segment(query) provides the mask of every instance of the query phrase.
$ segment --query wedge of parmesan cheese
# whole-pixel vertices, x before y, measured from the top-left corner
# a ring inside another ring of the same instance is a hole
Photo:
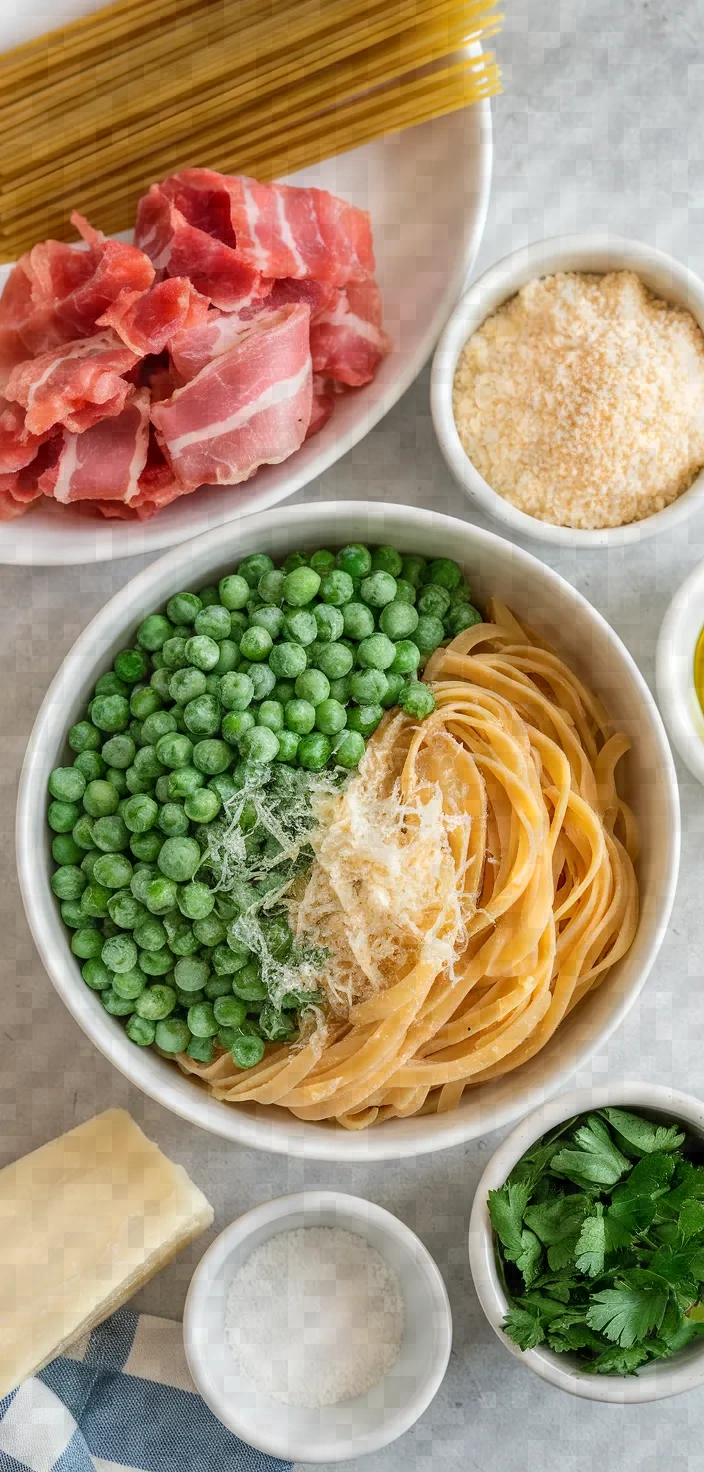
[[[213,1209],[182,1168],[170,1161],[123,1110],[110,1109],[0,1171],[0,1398],[119,1307],[213,1220]]]

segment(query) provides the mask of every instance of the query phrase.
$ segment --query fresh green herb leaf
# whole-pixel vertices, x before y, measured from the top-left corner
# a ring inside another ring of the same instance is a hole
[[[513,1306],[507,1311],[503,1326],[505,1334],[524,1351],[537,1346],[545,1340],[545,1333],[537,1314],[517,1306]]]
[[[508,1182],[502,1188],[488,1192],[488,1207],[492,1225],[510,1260],[515,1261],[522,1248],[523,1217],[530,1195],[529,1188],[525,1184]]]
[[[570,1180],[579,1186],[588,1187],[592,1186],[607,1187],[615,1185],[629,1168],[630,1162],[614,1145],[606,1125],[597,1115],[589,1115],[585,1125],[574,1131],[574,1140],[579,1149],[564,1147],[553,1156],[551,1166],[553,1172]]]
[[[649,1333],[660,1328],[668,1302],[668,1292],[666,1287],[629,1287],[624,1284],[611,1288],[593,1294],[592,1303],[586,1315],[586,1322],[593,1329],[602,1331],[607,1338],[626,1348],[630,1348],[645,1339]]]
[[[660,1153],[643,1156],[631,1171],[626,1181],[616,1187],[613,1192],[610,1213],[619,1219],[630,1232],[635,1234],[646,1230],[655,1219],[657,1212],[656,1203],[660,1197],[666,1194],[674,1169],[674,1163],[671,1155]]]
[[[690,1161],[681,1161],[677,1168],[673,1177],[672,1188],[660,1203],[660,1211],[673,1216],[677,1216],[684,1202],[688,1200],[704,1200],[704,1168],[692,1165]]]
[[[682,1240],[686,1242],[704,1232],[704,1203],[698,1200],[691,1199],[684,1202],[680,1210],[677,1224]]]
[[[525,1222],[545,1246],[551,1246],[568,1238],[577,1238],[589,1203],[579,1194],[566,1195],[562,1194],[551,1198],[540,1204],[528,1206],[524,1213]]]
[[[627,1375],[635,1374],[637,1370],[649,1357],[648,1350],[641,1346],[633,1348],[621,1349],[616,1347],[606,1350],[590,1363],[585,1364],[583,1368],[592,1373],[598,1374]]]
[[[575,1260],[578,1271],[592,1278],[600,1275],[604,1268],[606,1240],[603,1203],[595,1202],[594,1214],[585,1217],[575,1251]]]
[[[634,1151],[637,1155],[647,1155],[656,1152],[676,1150],[684,1141],[685,1135],[674,1126],[667,1127],[655,1125],[651,1121],[615,1107],[607,1107],[599,1111],[608,1121],[617,1136],[617,1142],[621,1148]]]

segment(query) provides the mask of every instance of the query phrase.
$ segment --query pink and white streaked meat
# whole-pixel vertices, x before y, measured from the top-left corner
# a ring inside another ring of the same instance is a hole
[[[260,465],[280,463],[302,445],[310,422],[312,405],[312,371],[309,336],[309,308],[301,303],[257,316],[239,335],[232,346],[213,360],[167,401],[153,405],[151,415],[159,441],[178,479],[185,484],[236,484],[249,478]]]
[[[327,423],[339,394],[369,382],[391,345],[383,331],[368,214],[328,193],[190,168],[153,186],[139,203],[134,245],[106,239],[78,214],[71,216],[84,244],[47,241],[34,247],[13,267],[0,301],[0,520],[20,515],[42,495],[91,515],[146,518],[202,484],[235,485],[249,479],[261,465],[281,463]]]

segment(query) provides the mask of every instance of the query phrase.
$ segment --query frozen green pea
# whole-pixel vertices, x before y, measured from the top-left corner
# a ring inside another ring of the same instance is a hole
[[[269,666],[276,679],[294,679],[305,670],[308,661],[305,649],[299,644],[288,641],[283,641],[272,648],[269,657]]]
[[[130,835],[123,818],[117,813],[99,818],[94,822],[92,832],[94,845],[104,853],[109,854],[117,853],[128,847]]]
[[[176,719],[170,711],[164,710],[158,710],[146,718],[143,723],[140,746],[155,746],[163,736],[176,732],[177,726]]]
[[[152,1045],[155,1039],[156,1027],[155,1023],[134,1013],[128,1018],[125,1029],[127,1035],[134,1044],[143,1047],[147,1047]]]
[[[309,701],[301,697],[287,703],[284,713],[286,727],[291,731],[300,736],[305,735],[312,731],[315,724],[315,706]]]
[[[328,737],[320,732],[314,732],[301,738],[298,749],[297,756],[298,764],[305,769],[315,771],[321,770],[326,764],[332,752],[332,746]]]
[[[299,566],[286,574],[283,585],[283,591],[285,602],[294,607],[302,607],[313,600],[321,587],[321,579],[319,573],[309,566]]]
[[[256,588],[261,577],[267,572],[274,569],[274,564],[272,559],[268,554],[256,553],[247,557],[237,566],[237,574],[246,581],[250,590]]]
[[[300,567],[304,567],[309,565],[310,561],[306,553],[300,550],[294,550],[288,554],[282,566],[282,570],[286,574]]]
[[[351,697],[351,674],[339,679],[330,680],[330,697],[339,701],[342,705],[347,705]]]
[[[108,969],[116,973],[125,972],[133,969],[137,962],[137,948],[132,938],[122,934],[118,934],[105,941],[101,953],[101,959]]]
[[[257,714],[257,724],[268,728],[278,734],[284,725],[284,712],[283,705],[277,700],[266,700],[259,706]]]
[[[200,848],[194,839],[179,836],[169,838],[161,848],[157,862],[159,870],[169,879],[178,882],[186,882],[192,878],[200,862]]]
[[[63,802],[72,803],[78,803],[82,798],[86,788],[86,780],[82,773],[75,766],[55,768],[49,778],[49,791],[53,798]]]
[[[215,605],[221,601],[219,597],[218,588],[213,585],[207,585],[199,590],[198,596],[203,607],[209,607]]]
[[[214,1056],[213,1044],[211,1037],[191,1036],[186,1052],[189,1057],[193,1060],[206,1065],[212,1063]]]
[[[146,888],[144,902],[150,913],[158,915],[167,913],[174,908],[177,902],[178,892],[177,883],[168,877],[158,877],[150,880]],[[177,842],[186,840],[166,840]],[[159,859],[164,849],[160,850]]]
[[[226,741],[232,744],[238,745],[241,738],[247,731],[256,725],[255,716],[250,710],[238,711],[234,710],[229,712],[223,719],[221,728],[222,734]]]
[[[179,592],[172,596],[167,605],[167,615],[172,624],[179,626],[192,624],[202,606],[200,598],[191,592]]]
[[[409,639],[403,639],[396,642],[394,659],[390,667],[389,673],[405,675],[409,675],[418,668],[421,658],[420,650],[415,642]]]
[[[285,638],[306,647],[312,644],[318,636],[318,626],[316,617],[314,613],[304,608],[298,608],[286,613],[283,618]],[[318,605],[319,610],[327,605]]]
[[[250,665],[248,671],[249,677],[253,684],[255,701],[264,701],[272,692],[276,682],[276,677],[268,664],[261,663]]]
[[[277,680],[271,693],[273,699],[277,700],[284,707],[289,700],[294,698],[295,690],[295,682],[291,680]]]
[[[370,608],[364,603],[353,601],[345,605],[342,612],[344,632],[347,637],[356,641],[370,636],[374,631],[375,625],[374,616]]]
[[[264,764],[274,760],[278,752],[278,740],[276,734],[266,727],[255,726],[244,733],[240,741],[240,747],[246,760]]]
[[[379,724],[383,716],[383,707],[379,704],[374,703],[367,705],[350,708],[348,712],[347,726],[349,730],[360,733],[363,737],[368,738]]]
[[[366,668],[385,670],[393,665],[396,646],[384,633],[378,632],[361,641],[358,647],[358,663]]]
[[[142,908],[143,913],[133,932],[134,939],[140,950],[153,951],[160,950],[167,946],[168,935],[166,927],[162,920],[148,913],[143,905]]]
[[[144,833],[138,832],[134,833],[130,841],[130,848],[134,856],[139,860],[150,864],[154,862],[164,841],[162,834],[152,829]]]
[[[59,900],[75,900],[81,897],[86,888],[87,878],[82,869],[75,865],[62,865],[51,875],[51,888]]]
[[[431,615],[421,615],[414,633],[414,643],[418,648],[423,659],[430,655],[443,641],[445,637],[445,632],[443,624],[440,619]]]
[[[450,592],[443,586],[431,583],[423,587],[418,597],[417,606],[419,614],[442,619],[450,607]]]
[[[360,590],[361,599],[365,603],[375,608],[382,608],[394,600],[396,592],[396,581],[392,575],[382,571],[372,573],[363,579]]]
[[[92,723],[100,730],[109,733],[123,732],[129,724],[130,708],[127,699],[119,694],[97,695],[91,702],[89,711]]]
[[[128,768],[125,774],[126,786],[128,791],[131,795],[146,793],[151,793],[154,785],[153,779],[140,774],[134,766]]]
[[[62,865],[80,864],[84,856],[84,851],[74,838],[72,833],[64,832],[56,835],[52,842],[52,856],[56,863]]]
[[[140,863],[135,869],[130,885],[131,894],[142,904],[146,906],[146,897],[148,888],[153,879],[158,877],[159,872],[155,865],[147,863]]]
[[[74,955],[83,960],[95,959],[100,956],[103,943],[103,938],[99,931],[95,929],[78,928],[74,933],[71,940],[71,948]]]
[[[165,669],[170,672],[187,667],[189,662],[186,653],[187,636],[182,635],[175,635],[165,642],[162,653]]]
[[[212,1010],[219,1027],[230,1027],[239,1028],[247,1016],[247,1003],[231,994],[230,996],[224,996],[216,999],[212,1005]]]
[[[226,933],[224,924],[215,913],[194,921],[193,926],[193,931],[196,938],[201,945],[212,947],[222,943],[225,939]]]
[[[184,712],[184,719],[189,732],[193,735],[202,736],[215,735],[220,727],[221,709],[218,699],[211,695],[204,694],[189,702],[186,706]]]
[[[396,582],[396,592],[394,602],[410,605],[415,605],[417,596],[416,590],[412,583],[403,578],[399,578]]]
[[[265,1055],[265,1045],[263,1040],[259,1037],[242,1033],[233,1039],[229,1050],[236,1065],[243,1069],[248,1069],[257,1065]]]
[[[102,991],[112,986],[112,974],[98,957],[92,957],[86,961],[81,970],[82,977],[88,986],[93,990]]]
[[[218,662],[219,654],[219,647],[216,641],[208,636],[198,634],[187,640],[185,652],[190,664],[195,668],[203,672],[211,671]]]
[[[156,950],[141,949],[139,953],[139,966],[144,974],[148,977],[164,976],[172,969],[173,959],[170,952],[166,947]]]
[[[219,641],[219,654],[218,661],[212,672],[212,676],[222,676],[237,669],[240,659],[238,644],[233,640],[229,638]]]
[[[400,692],[407,679],[406,675],[389,670],[385,674],[385,678],[387,682],[387,690],[384,696],[380,698],[380,703],[384,709],[389,709],[397,705]]]
[[[240,643],[240,653],[242,657],[251,662],[258,662],[266,659],[272,649],[273,641],[266,629],[256,625],[251,625],[243,634]]]
[[[169,688],[171,699],[177,704],[185,706],[192,700],[204,694],[206,689],[206,677],[203,671],[192,666],[187,667],[176,671],[171,678]]]
[[[176,993],[173,987],[164,983],[156,983],[147,987],[135,1001],[135,1010],[139,1016],[155,1022],[166,1018],[176,1005],[177,1001]]]
[[[232,992],[246,1002],[254,1002],[266,1000],[268,994],[266,985],[262,978],[260,969],[257,963],[253,961],[249,961],[243,966],[238,967],[232,985]]]
[[[101,1001],[106,1011],[111,1015],[117,1017],[122,1017],[131,1015],[134,1010],[134,1003],[131,999],[121,998],[112,986],[101,992]]]
[[[139,748],[135,755],[135,759],[132,765],[134,770],[138,773],[140,777],[149,781],[154,781],[163,774],[165,769],[159,760],[154,745],[146,745]]]
[[[224,771],[230,766],[232,759],[232,753],[227,743],[214,737],[197,742],[193,749],[193,763],[196,768],[207,775],[216,775]]]
[[[344,729],[347,721],[347,715],[344,705],[329,697],[316,706],[316,729],[327,736],[334,736]]]
[[[231,616],[227,608],[220,604],[215,604],[200,610],[195,616],[194,625],[196,636],[205,636],[217,642],[230,636],[231,630]]]
[[[88,852],[84,854],[80,864],[81,869],[86,875],[89,883],[93,883],[93,876],[95,864],[102,855],[98,849],[93,848]]]
[[[82,906],[82,896],[81,901],[71,900],[61,902],[60,909],[63,922],[70,929],[88,928],[96,923],[94,919],[87,915]]]
[[[68,833],[75,827],[80,815],[80,810],[75,803],[56,800],[49,805],[47,819],[50,827],[57,833]],[[118,799],[115,793],[115,800],[116,806]]]
[[[408,582],[416,589],[420,588],[426,568],[426,558],[417,555],[403,557],[401,573],[402,578]]]
[[[282,571],[270,570],[262,575],[257,585],[257,593],[267,605],[279,605],[283,602],[284,594],[285,573]]]
[[[130,883],[133,873],[133,867],[130,861],[122,854],[112,852],[103,854],[96,860],[93,870],[93,877],[96,882],[111,890],[117,890],[122,889]]]
[[[234,574],[224,577],[219,584],[219,596],[221,604],[231,612],[240,610],[244,608],[250,593],[250,586],[248,581],[242,576]]]
[[[179,917],[178,925],[171,932],[169,938],[169,946],[174,955],[180,957],[192,957],[200,951],[200,945],[193,932],[192,926],[185,920]]]
[[[435,699],[428,685],[415,680],[410,680],[402,688],[399,699],[399,704],[406,714],[416,719],[425,719],[435,708],[436,704]]]
[[[325,674],[319,669],[306,669],[298,677],[295,683],[295,691],[297,699],[308,702],[315,707],[329,698],[329,681]]]
[[[203,824],[211,823],[220,811],[221,801],[216,792],[208,788],[204,788],[199,790],[185,800],[184,807],[187,818],[192,822]]]
[[[128,688],[125,682],[112,670],[101,675],[96,682],[95,691],[95,695],[117,695],[126,696],[128,692]]]
[[[180,958],[175,967],[174,974],[176,984],[183,990],[192,992],[204,988],[210,974],[210,966],[207,960],[193,956]]]
[[[220,693],[220,701],[225,710],[243,711],[249,706],[254,696],[254,684],[247,674],[237,673],[231,673],[224,676],[221,682]]]
[[[407,638],[412,635],[419,621],[418,613],[413,605],[394,601],[382,610],[379,621],[380,631],[394,642]]]
[[[264,629],[273,642],[280,635],[284,627],[284,614],[282,608],[266,605],[252,613],[250,621],[250,627],[258,627]]]
[[[323,603],[330,604],[337,607],[342,607],[354,597],[355,586],[351,576],[346,571],[336,568],[324,576],[320,585],[319,594]]]
[[[107,770],[107,765],[100,754],[96,751],[87,751],[77,754],[74,763],[75,768],[81,772],[87,782],[104,777]]]
[[[115,789],[120,797],[124,797],[128,791],[128,786],[126,772],[120,769],[114,768],[109,768],[106,775],[106,779]]]
[[[389,545],[383,545],[375,549],[372,555],[371,564],[373,571],[383,571],[390,574],[396,579],[401,575],[403,560],[397,549]]]
[[[184,807],[181,803],[169,801],[162,805],[159,811],[157,822],[159,827],[165,838],[182,837],[187,835],[189,831],[189,821]]]
[[[182,914],[192,920],[202,919],[211,913],[214,907],[215,899],[212,892],[205,883],[197,881],[183,885],[178,894],[178,906]]]
[[[219,1026],[212,1002],[206,1000],[194,1004],[189,1007],[187,1018],[189,1030],[196,1038],[210,1038],[216,1035]]]
[[[445,558],[440,558],[431,562],[426,569],[423,579],[425,583],[435,584],[451,591],[457,587],[462,581],[462,574],[459,565],[453,560]]]
[[[78,818],[72,829],[72,836],[77,845],[83,850],[89,850],[95,847],[92,834],[94,820],[86,813],[82,813]]]
[[[125,684],[129,685],[134,684],[145,678],[149,665],[149,661],[141,649],[127,648],[118,653],[114,662],[114,671],[118,678]]]
[[[169,619],[160,614],[152,614],[147,617],[140,626],[137,633],[137,641],[140,646],[150,652],[161,650],[165,642],[174,632],[174,628]]]
[[[93,818],[99,818],[116,813],[119,803],[119,793],[105,780],[99,779],[87,784],[83,797],[83,806],[87,814]]]
[[[143,721],[151,714],[162,707],[164,699],[152,685],[135,689],[130,699],[130,713],[136,720]]]
[[[215,973],[209,977],[204,989],[204,998],[213,1001],[218,997],[231,994],[232,986],[229,975]]]
[[[380,669],[369,668],[355,671],[349,676],[350,693],[352,698],[360,705],[365,705],[381,703],[388,690],[388,682],[386,674]]]
[[[122,929],[135,930],[139,924],[149,918],[146,909],[132,894],[130,888],[125,888],[112,894],[108,902],[108,912],[112,921]]]
[[[205,785],[205,775],[193,766],[186,766],[173,771],[168,776],[168,795],[170,801],[177,801],[188,796]]]
[[[335,554],[327,549],[317,549],[311,556],[309,560],[310,566],[322,576],[334,568],[336,561]]]
[[[354,656],[350,648],[341,641],[321,645],[318,650],[314,661],[316,668],[322,672],[328,680],[335,680],[343,678],[350,673],[354,664]]]
[[[102,757],[108,766],[119,770],[128,768],[134,760],[136,749],[134,741],[127,732],[110,737],[102,749]]]
[[[99,730],[90,722],[85,720],[75,724],[71,728],[68,735],[68,742],[71,748],[78,754],[88,750],[97,751],[100,747],[103,739]]]
[[[370,572],[372,565],[372,558],[368,548],[362,544],[352,543],[341,548],[337,555],[336,562],[337,567],[352,578],[363,578]]]
[[[451,638],[455,638],[466,629],[482,622],[482,615],[471,603],[459,603],[455,606],[450,608],[444,622],[446,631]]]
[[[288,729],[283,729],[277,733],[279,746],[276,758],[276,762],[291,763],[295,761],[300,740],[299,735]]]

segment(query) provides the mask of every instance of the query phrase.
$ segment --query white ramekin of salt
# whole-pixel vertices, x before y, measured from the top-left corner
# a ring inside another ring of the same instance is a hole
[[[189,1367],[198,1390],[219,1419],[245,1441],[268,1454],[303,1463],[344,1461],[383,1447],[407,1430],[428,1406],[444,1377],[451,1346],[451,1317],[447,1293],[437,1266],[415,1234],[393,1215],[368,1201],[334,1191],[309,1191],[271,1201],[239,1218],[216,1239],[195,1271],[184,1311],[184,1337]]]

